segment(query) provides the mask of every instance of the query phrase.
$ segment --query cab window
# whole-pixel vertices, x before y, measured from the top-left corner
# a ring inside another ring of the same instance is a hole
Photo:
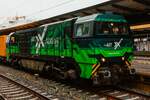
[[[76,36],[79,37],[77,36],[82,36],[83,32],[83,24],[79,24],[81,25],[77,25]]]
[[[91,36],[92,30],[92,26],[90,22],[86,22],[88,23],[77,24],[75,28],[76,28],[75,33],[75,37],[82,37]]]
[[[104,34],[106,35],[109,34],[119,35],[128,34],[129,32],[128,33],[129,29],[127,23],[123,23],[111,22],[98,22],[94,25],[96,25],[96,33],[97,35]]]

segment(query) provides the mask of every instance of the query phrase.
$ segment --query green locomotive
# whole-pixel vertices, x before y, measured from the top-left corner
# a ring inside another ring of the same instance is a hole
[[[70,79],[74,79],[78,78],[94,80],[93,81],[94,84],[111,84],[120,80],[121,76],[126,77],[130,76],[130,74],[134,74],[134,70],[131,66],[130,62],[132,61],[133,53],[133,42],[129,27],[126,20],[123,16],[110,13],[105,13],[101,14],[95,14],[88,16],[70,19],[58,22],[47,24],[33,29],[23,30],[12,33],[8,36],[7,43],[7,58],[12,64],[17,63],[26,68],[27,68],[39,71],[44,71],[57,77],[63,79],[69,78]]]

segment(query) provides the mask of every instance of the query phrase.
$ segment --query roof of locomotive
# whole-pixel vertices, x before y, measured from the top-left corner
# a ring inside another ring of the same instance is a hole
[[[61,23],[68,21],[69,21],[79,18],[77,17],[73,18],[72,18],[61,21],[57,21],[52,23],[45,24],[38,27],[28,29],[17,31],[16,31],[14,35],[27,33],[28,32],[36,31],[38,29],[46,26],[53,25]]]
[[[62,23],[68,21],[70,21],[74,19],[77,19],[75,23],[75,24],[84,23],[82,22],[97,21],[101,21],[105,22],[103,21],[107,22],[105,21],[110,22],[127,22],[123,16],[116,14],[114,14],[110,12],[105,12],[107,13],[101,13],[93,14],[88,16],[82,17],[78,17],[72,18],[65,20],[61,21],[57,21],[52,23],[41,25],[41,26],[30,29],[23,30],[17,31],[16,30],[15,34],[27,32],[33,31],[39,28],[51,25]]]
[[[99,13],[87,16],[78,18],[75,23],[77,24],[80,23],[92,21],[96,21],[109,22],[127,22],[123,16],[116,14],[110,13],[112,12],[108,12],[106,13]]]

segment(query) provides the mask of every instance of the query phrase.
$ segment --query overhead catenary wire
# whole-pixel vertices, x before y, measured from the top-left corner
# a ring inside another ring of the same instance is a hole
[[[30,17],[32,16],[40,13],[43,12],[53,9],[59,7],[63,5],[65,5],[74,1],[76,0],[68,0],[66,1],[65,1],[61,3],[54,5],[45,9],[40,10],[29,14],[25,16]]]

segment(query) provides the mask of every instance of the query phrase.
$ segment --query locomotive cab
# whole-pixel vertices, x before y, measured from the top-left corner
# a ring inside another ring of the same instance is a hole
[[[104,14],[96,14],[84,17],[78,18],[76,22],[75,21],[74,34],[74,39],[80,48],[80,53],[82,52],[83,53],[82,60],[86,61],[87,58],[84,58],[84,52],[88,55],[85,57],[89,57],[89,61],[87,61],[87,64],[91,64],[92,65],[91,72],[91,79],[93,79],[95,84],[99,84],[100,82],[106,84],[106,80],[111,78],[112,79],[111,83],[115,83],[119,80],[120,73],[123,77],[127,77],[129,76],[124,76],[126,72],[129,74],[134,74],[135,70],[131,67],[130,61],[132,60],[133,42],[129,27],[124,17],[120,15],[116,15],[111,13],[106,13]],[[81,77],[83,76],[84,77],[85,76],[85,72],[82,74],[81,72]],[[80,68],[85,71],[86,68]],[[80,61],[82,63],[81,58]],[[82,66],[82,64],[79,65]],[[115,81],[117,81],[116,82],[112,82]],[[91,62],[93,63],[88,63]]]

